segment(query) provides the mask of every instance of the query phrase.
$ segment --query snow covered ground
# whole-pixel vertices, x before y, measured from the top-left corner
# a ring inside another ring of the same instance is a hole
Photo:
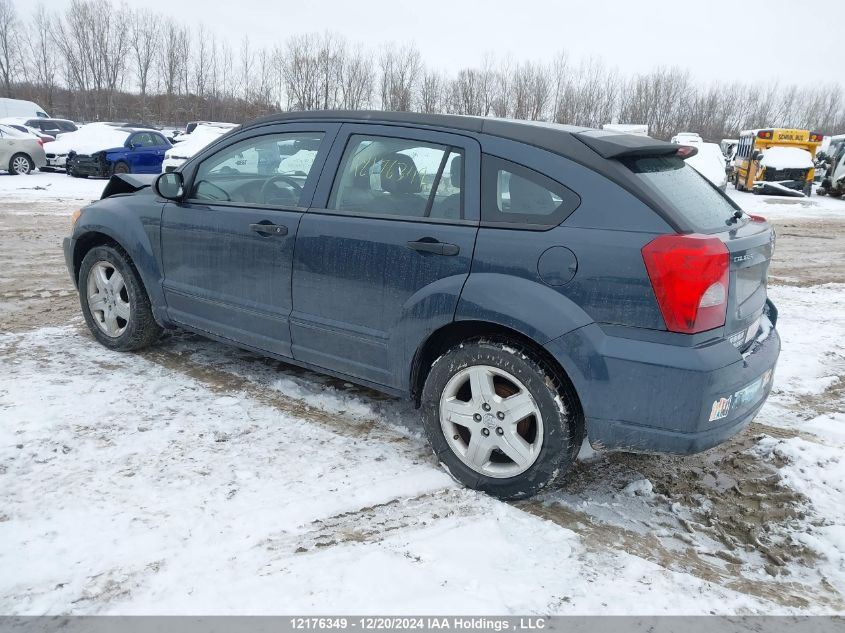
[[[509,505],[456,486],[434,461],[420,433],[417,412],[406,403],[192,336],[177,333],[143,354],[115,354],[96,344],[85,329],[57,247],[78,202],[97,198],[104,183],[38,173],[28,177],[0,177],[0,478],[0,614],[279,613],[291,612],[652,614],[761,613],[845,613],[845,318],[845,262],[834,249],[845,240],[845,201],[822,198],[789,201],[728,191],[747,211],[772,217],[780,233],[770,295],[779,308],[783,352],[776,372],[775,392],[752,426],[731,442],[696,457],[595,454],[586,447],[571,475],[537,499]],[[791,262],[820,236],[829,237],[815,252],[825,277]],[[41,270],[39,293],[26,293],[26,283]]]

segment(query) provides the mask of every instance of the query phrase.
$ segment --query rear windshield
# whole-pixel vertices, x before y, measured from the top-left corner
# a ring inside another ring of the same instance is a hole
[[[676,156],[651,156],[624,159],[623,162],[652,190],[655,197],[663,200],[686,219],[696,231],[711,232],[725,229],[734,213],[739,209],[730,199],[713,186],[693,168],[685,164],[684,160]]]

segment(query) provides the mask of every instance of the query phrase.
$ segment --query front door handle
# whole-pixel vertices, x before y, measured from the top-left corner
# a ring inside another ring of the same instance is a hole
[[[249,225],[253,231],[266,236],[287,236],[288,230],[286,226],[282,225],[259,223],[254,223]]]
[[[449,243],[444,243],[437,241],[419,240],[417,241],[411,241],[407,242],[407,247],[414,250],[422,252],[427,252],[447,256],[454,256],[459,254],[460,250],[457,245]]]

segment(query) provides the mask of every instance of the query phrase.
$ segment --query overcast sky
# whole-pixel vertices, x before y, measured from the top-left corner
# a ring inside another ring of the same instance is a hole
[[[127,5],[147,7],[184,23],[200,23],[229,39],[235,49],[245,34],[256,47],[283,42],[290,34],[329,30],[374,47],[386,41],[415,42],[427,64],[448,71],[479,64],[485,52],[518,59],[550,60],[563,48],[574,57],[597,57],[627,73],[645,72],[660,64],[687,67],[698,81],[729,80],[755,80],[808,85],[820,82],[845,82],[845,74],[840,63],[842,39],[824,29],[824,13],[839,2],[818,5],[821,13],[812,16],[793,0],[767,0],[763,3],[720,0],[588,0],[584,2],[540,0],[304,0],[128,0]],[[27,15],[35,3],[30,0],[14,0],[21,12]],[[52,10],[67,6],[71,0],[51,0],[45,5]]]

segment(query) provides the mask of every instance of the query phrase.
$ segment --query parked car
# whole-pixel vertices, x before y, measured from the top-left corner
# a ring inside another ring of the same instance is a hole
[[[0,123],[11,125],[20,125],[25,126],[30,129],[36,130],[40,133],[49,136],[53,141],[59,134],[77,131],[78,127],[71,121],[64,119],[58,119],[39,117],[35,118],[17,117],[9,117],[0,121]]]
[[[97,122],[83,125],[76,132],[64,133],[46,148],[46,170],[59,170],[66,171],[68,154],[72,152],[83,154],[89,154],[119,145],[124,143],[129,133],[127,130],[117,129],[110,124]]]
[[[31,118],[44,117],[46,118],[50,116],[37,104],[30,101],[7,98],[0,98],[0,119],[8,117],[20,117]]]
[[[165,156],[162,165],[162,170],[166,172],[174,170],[209,144],[232,129],[232,128],[213,125],[200,124],[189,134],[181,135],[173,146],[165,152]]]
[[[648,136],[648,125],[644,124],[627,124],[611,123],[602,125],[603,130],[637,135],[644,136]]]
[[[10,118],[0,122],[0,123],[16,130],[24,134],[24,135],[39,139],[44,143],[50,142],[54,140],[53,137],[43,133],[39,130],[19,123],[9,122]]]
[[[67,157],[67,173],[74,177],[108,177],[115,173],[160,173],[165,151],[172,146],[159,131],[153,130],[118,127],[112,129],[112,134],[117,138],[123,139],[121,143],[94,151],[86,151],[79,149],[69,150]]]
[[[45,164],[45,155],[42,141],[32,136],[0,123],[0,169],[5,170],[12,175],[18,175],[29,174],[32,170]]]
[[[680,132],[673,136],[670,140],[670,142],[680,144],[698,144],[703,143],[703,139],[698,133],[692,132]]]
[[[504,498],[526,497],[542,489],[572,464],[584,439],[607,449],[689,454],[725,441],[747,425],[766,401],[780,347],[775,306],[767,299],[766,280],[775,234],[765,219],[750,216],[682,161],[675,145],[646,137],[534,122],[389,112],[320,112],[273,115],[256,120],[200,152],[173,172],[152,176],[115,175],[99,200],[80,210],[63,245],[67,266],[80,294],[82,313],[95,339],[112,350],[136,350],[155,343],[164,328],[181,328],[415,401],[422,407],[424,427],[439,461],[464,485]],[[296,169],[291,169],[281,146],[298,146]],[[258,160],[241,162],[245,153],[256,153]]]
[[[725,192],[727,185],[727,174],[724,156],[718,144],[701,142],[690,145],[698,151],[685,159],[686,163],[692,167],[719,189]]]
[[[187,123],[185,133],[191,135],[198,126],[213,127],[219,127],[228,130],[238,127],[238,124],[226,122],[202,121],[191,121]]]

